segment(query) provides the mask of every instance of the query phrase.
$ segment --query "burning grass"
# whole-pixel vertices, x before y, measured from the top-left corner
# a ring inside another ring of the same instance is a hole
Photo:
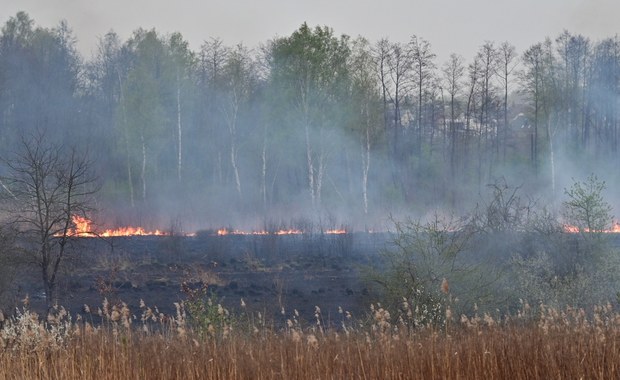
[[[365,321],[356,321],[345,312],[341,313],[342,323],[338,328],[327,328],[322,324],[321,311],[317,308],[316,321],[305,326],[298,320],[295,311],[280,328],[259,314],[231,316],[221,305],[212,304],[211,323],[207,329],[198,329],[187,316],[183,304],[178,304],[176,315],[166,316],[142,304],[140,315],[134,316],[125,304],[111,305],[106,303],[91,315],[72,320],[61,307],[44,322],[28,311],[23,311],[6,320],[0,335],[0,378],[129,379],[157,378],[166,379],[259,379],[352,378],[369,379],[410,378],[447,379],[618,378],[620,361],[620,315],[609,306],[597,307],[590,313],[574,309],[557,310],[540,305],[535,312],[526,304],[518,315],[500,320],[487,315],[449,319],[447,327],[436,329],[430,327],[412,328],[401,318],[395,319],[379,306],[373,308]],[[102,318],[97,328],[85,321],[91,318]]]

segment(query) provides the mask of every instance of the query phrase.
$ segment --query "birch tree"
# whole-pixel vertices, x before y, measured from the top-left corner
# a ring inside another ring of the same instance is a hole
[[[304,24],[289,37],[276,40],[272,46],[272,81],[285,93],[301,127],[305,144],[305,152],[308,186],[312,206],[316,209],[321,205],[323,181],[329,156],[333,147],[330,138],[335,128],[342,120],[343,115],[341,106],[346,100],[349,72],[347,65],[350,52],[348,36],[335,37],[333,31],[327,27],[317,27],[313,30]]]
[[[252,90],[256,81],[256,73],[250,52],[245,46],[239,44],[236,48],[232,49],[228,55],[223,70],[223,98],[221,103],[221,107],[227,127],[229,135],[230,151],[230,161],[233,173],[236,191],[240,199],[242,198],[242,188],[239,170],[238,153],[238,138],[240,117],[243,112],[247,112],[248,105]]]
[[[199,84],[201,91],[202,103],[200,107],[203,111],[201,121],[207,146],[205,160],[205,167],[211,166],[211,177],[213,183],[223,184],[225,175],[223,165],[224,147],[217,142],[224,139],[223,131],[225,128],[218,105],[221,104],[221,96],[223,84],[223,70],[230,48],[224,45],[223,41],[218,38],[212,38],[202,44],[200,52]]]
[[[375,77],[374,58],[370,49],[367,41],[363,39],[359,39],[353,42],[353,48],[351,68],[352,90],[352,105],[354,109],[353,121],[355,130],[358,134],[360,142],[362,185],[362,198],[364,214],[368,214],[369,210],[368,187],[368,182],[371,163],[371,151],[375,142],[381,134],[380,102],[381,102]]]
[[[162,134],[168,124],[162,96],[162,66],[165,61],[165,47],[154,30],[148,31],[138,30],[127,44],[132,56],[132,65],[123,88],[123,107],[128,110],[125,128],[128,144],[130,148],[128,160],[138,164],[140,176],[140,194],[143,201],[147,199],[147,170],[155,168],[154,160],[155,154],[150,150],[154,149],[154,140]]]
[[[189,92],[190,83],[194,65],[194,55],[189,48],[188,42],[184,40],[180,33],[173,33],[168,39],[168,48],[172,66],[174,73],[174,86],[175,88],[174,105],[176,117],[173,118],[176,126],[175,130],[176,146],[176,172],[178,182],[182,181],[183,163],[183,105],[184,93]]]

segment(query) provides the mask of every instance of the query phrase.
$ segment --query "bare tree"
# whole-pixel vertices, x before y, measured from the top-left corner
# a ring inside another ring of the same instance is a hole
[[[497,52],[492,42],[487,41],[480,48],[477,57],[481,64],[481,100],[479,112],[480,114],[479,118],[480,128],[478,136],[478,187],[482,185],[483,179],[482,168],[484,159],[487,159],[489,166],[489,173],[492,173],[493,163],[492,156],[495,150],[494,148],[497,142],[496,135],[493,131],[492,121],[490,117],[494,94],[491,82],[495,73],[495,69],[497,61]],[[489,139],[491,144],[491,149],[489,149]]]
[[[431,50],[431,46],[429,42],[414,35],[411,39],[410,44],[413,66],[413,70],[415,71],[416,83],[418,91],[418,105],[417,118],[418,140],[418,149],[420,149],[422,145],[422,130],[423,126],[422,121],[422,107],[425,89],[431,81],[435,67],[434,60],[436,56]]]
[[[524,90],[529,96],[532,104],[532,108],[534,131],[531,137],[531,160],[535,175],[538,173],[538,127],[540,119],[541,107],[543,96],[543,84],[544,54],[543,45],[538,43],[526,50],[523,56],[524,69],[521,73],[521,79]]]
[[[383,108],[383,116],[384,118],[383,123],[384,129],[387,133],[389,121],[388,110],[388,60],[390,59],[391,49],[391,45],[388,39],[384,38],[377,42],[372,51],[372,55],[381,89],[381,93]]]
[[[223,128],[224,123],[220,117],[213,116],[222,114],[217,111],[217,105],[220,101],[221,89],[224,81],[223,76],[224,66],[230,52],[230,48],[224,45],[223,41],[218,38],[214,38],[204,42],[199,53],[200,61],[200,68],[199,66],[200,78],[199,82],[203,93],[203,97],[206,101],[204,105],[204,128],[211,141],[219,141],[224,138],[220,133],[226,128]],[[205,161],[212,164],[212,174],[210,177],[215,181],[221,184],[224,182],[223,158],[224,152],[224,147],[216,143],[208,151],[216,151],[217,159],[210,158]]]
[[[456,99],[461,89],[461,82],[465,69],[463,57],[453,53],[443,67],[444,80],[445,86],[450,97],[450,158],[451,176],[453,179],[456,173],[456,164],[457,134],[455,122],[456,114]]]
[[[505,162],[506,156],[507,133],[508,125],[508,96],[511,78],[511,75],[518,63],[516,49],[513,45],[506,41],[507,42],[502,43],[498,49],[498,55],[499,59],[498,63],[497,74],[502,84],[504,92],[503,109],[503,116],[504,118],[502,139],[503,159]]]
[[[410,73],[413,67],[411,49],[399,43],[394,43],[391,47],[391,52],[387,59],[388,71],[392,84],[392,93],[389,93],[389,98],[394,108],[394,112],[393,117],[394,121],[393,148],[394,159],[398,160],[400,155],[399,148],[399,135],[402,131],[402,125],[401,108],[403,100],[406,98],[411,86],[411,82]]]
[[[57,297],[56,291],[59,271],[69,252],[69,243],[75,232],[73,216],[82,215],[91,210],[92,197],[98,189],[97,182],[91,171],[92,163],[85,154],[81,153],[74,147],[66,147],[49,141],[42,131],[23,139],[16,152],[4,160],[7,176],[2,179],[3,199],[7,214],[11,216],[9,223],[18,230],[18,243],[31,262],[40,269],[45,293],[47,307],[52,306]]]
[[[471,129],[471,124],[472,116],[475,115],[476,109],[476,96],[480,89],[481,63],[478,57],[476,56],[471,64],[469,64],[467,72],[468,88],[467,102],[465,110],[465,123],[466,135],[464,156],[463,164],[465,172],[469,164],[469,149]]]

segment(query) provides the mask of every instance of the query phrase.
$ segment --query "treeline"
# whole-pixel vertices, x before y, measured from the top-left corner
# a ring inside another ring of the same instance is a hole
[[[469,60],[453,53],[444,63],[438,62],[429,41],[414,35],[408,43],[339,36],[330,28],[303,25],[289,36],[275,38],[254,49],[243,45],[227,46],[219,39],[208,39],[194,52],[180,33],[163,34],[155,30],[138,29],[124,42],[112,31],[102,37],[93,56],[85,60],[75,49],[76,40],[66,22],[52,28],[40,27],[22,11],[4,23],[0,38],[0,151],[11,152],[24,134],[45,130],[46,137],[90,150],[102,182],[99,207],[116,222],[168,223],[172,217],[192,223],[236,224],[310,216],[371,227],[375,218],[404,209],[422,213],[431,208],[466,209],[487,184],[500,176],[516,181],[530,191],[543,191],[551,198],[560,192],[568,161],[587,172],[617,162],[620,41],[615,37],[596,42],[565,31],[520,53],[509,43],[485,42]]]

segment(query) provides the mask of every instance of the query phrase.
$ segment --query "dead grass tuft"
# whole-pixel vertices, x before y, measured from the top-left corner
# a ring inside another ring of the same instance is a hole
[[[529,379],[564,378],[620,378],[620,314],[610,305],[599,306],[590,311],[568,308],[560,310],[543,305],[532,308],[524,302],[518,315],[498,318],[488,314],[450,318],[450,326],[440,330],[429,327],[407,325],[402,318],[396,319],[379,305],[374,305],[366,323],[352,320],[348,311],[338,310],[343,325],[333,328],[324,323],[320,307],[315,310],[315,321],[305,324],[299,321],[299,315],[294,310],[280,327],[265,321],[263,315],[249,316],[232,324],[238,328],[216,329],[210,334],[197,334],[182,302],[178,303],[175,315],[166,316],[142,302],[136,317],[124,303],[114,304],[105,301],[97,313],[73,319],[59,306],[45,319],[23,308],[7,318],[0,332],[0,378],[127,379],[161,378],[206,379],[230,379],[379,378],[383,379],[412,378],[472,379],[491,378]],[[216,312],[227,313],[220,305],[213,305]],[[92,323],[84,320],[100,318]]]

